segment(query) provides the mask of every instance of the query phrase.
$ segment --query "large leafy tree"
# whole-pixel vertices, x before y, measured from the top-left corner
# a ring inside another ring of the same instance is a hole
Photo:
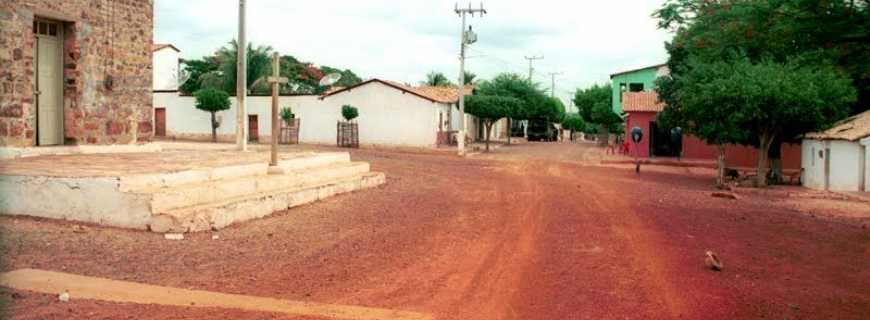
[[[483,122],[485,131],[485,139],[486,151],[489,152],[489,147],[492,125],[499,120],[506,117],[512,110],[516,109],[521,102],[520,100],[512,97],[504,96],[473,95],[466,97],[466,112],[475,116]]]
[[[806,64],[822,64],[833,63],[849,75],[858,93],[858,99],[851,106],[851,113],[856,114],[870,107],[870,0],[848,0],[830,1],[808,0],[743,0],[737,1],[669,0],[653,15],[659,19],[659,27],[676,31],[676,35],[668,47],[671,58],[669,63],[674,71],[675,64],[684,63],[689,54],[703,56],[709,59],[724,59],[731,55],[733,50],[742,51],[753,63],[768,58],[774,62],[785,63],[800,56]]]
[[[577,106],[579,115],[587,122],[592,122],[592,112],[595,107],[599,105],[610,106],[612,102],[612,92],[610,84],[600,85],[596,84],[588,88],[582,89],[578,89],[575,93],[573,101],[575,106]]]
[[[201,59],[185,60],[182,61],[183,67],[185,71],[190,77],[180,86],[180,91],[186,94],[191,94],[197,91],[203,87],[203,83],[202,80],[204,75],[215,72],[219,69],[220,65],[213,56],[206,56]]]
[[[570,136],[572,141],[574,138],[574,132],[586,131],[586,123],[582,117],[578,114],[570,114],[565,117],[562,123],[563,128],[570,131]]]
[[[745,57],[736,57],[726,61],[708,62],[690,58],[686,72],[677,73],[673,78],[673,86],[679,89],[675,92],[678,108],[668,107],[666,121],[683,120],[691,132],[711,144],[719,146],[720,184],[724,170],[724,145],[730,143],[753,144],[759,147],[757,185],[765,185],[767,181],[767,155],[774,141],[798,128],[812,129],[823,128],[846,116],[849,104],[855,101],[856,94],[849,77],[831,67],[806,65],[801,61],[791,61],[784,64],[765,59],[755,64]]]
[[[441,87],[445,87],[453,85],[449,80],[444,74],[440,72],[432,71],[426,75],[426,79],[422,83],[423,85]]]
[[[727,1],[669,0],[653,15],[660,19],[660,27],[675,30],[676,36],[666,47],[670,55],[668,63],[673,76],[660,79],[658,88],[659,96],[667,105],[663,120],[691,122],[678,112],[666,112],[681,109],[682,97],[689,94],[675,79],[691,71],[690,59],[705,63],[734,60],[735,55],[753,65],[769,67],[766,71],[778,64],[780,68],[794,69],[798,64],[812,70],[829,70],[833,66],[849,75],[851,85],[857,88],[858,102],[850,104],[852,113],[867,109],[869,99],[870,59],[868,1],[757,0]],[[756,130],[750,132],[756,145],[762,148],[761,160],[771,157],[775,177],[778,170],[780,143],[796,139],[801,133],[822,128],[830,121],[808,122],[781,122],[769,146],[762,145],[764,131]],[[763,180],[766,169],[761,169],[758,179]],[[815,81],[813,77],[805,74],[808,78],[800,81]]]
[[[507,116],[509,128],[512,120],[526,120],[540,117],[535,112],[542,109],[548,98],[546,94],[526,79],[528,78],[512,73],[503,73],[488,81],[482,81],[477,84],[476,88],[476,92],[481,95],[509,97],[515,98],[520,100],[521,104],[515,106],[512,110],[508,110]],[[510,143],[510,133],[508,136],[508,143]]]
[[[352,86],[361,82],[363,80],[352,71],[348,69],[342,70],[335,68],[327,66],[321,66],[320,71],[325,75],[335,73],[340,74],[341,78],[333,86],[347,87]]]
[[[229,95],[225,92],[217,89],[209,88],[197,90],[194,94],[196,101],[195,107],[200,110],[205,111],[210,113],[211,117],[212,138],[213,142],[217,142],[217,136],[216,131],[220,124],[216,120],[216,112],[230,109]]]

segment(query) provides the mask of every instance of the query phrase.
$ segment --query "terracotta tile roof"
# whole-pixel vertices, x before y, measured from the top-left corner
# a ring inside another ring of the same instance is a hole
[[[171,44],[152,44],[152,52],[154,52],[168,47],[178,52],[180,52],[180,50],[173,45]]]
[[[858,141],[858,140],[866,137],[870,137],[870,111],[866,111],[859,114],[837,122],[833,127],[827,130],[820,132],[809,133],[805,135],[805,138],[824,140],[837,140]]]
[[[414,88],[423,94],[430,97],[434,100],[444,103],[454,103],[458,102],[458,98],[459,91],[457,87],[446,87],[424,86]],[[463,90],[464,90],[465,95],[471,95],[473,90],[473,86],[465,86]]]
[[[659,112],[663,111],[665,104],[662,102],[658,101],[658,97],[656,92],[625,92],[623,95],[623,112]]]
[[[344,88],[337,90],[333,90],[324,94],[321,99],[368,84],[374,82],[378,82],[402,91],[413,94],[427,100],[434,102],[450,104],[458,102],[458,91],[456,87],[433,87],[429,86],[417,87],[412,86],[393,81],[377,79],[376,78],[355,85],[350,87]],[[465,94],[468,95],[472,94],[473,87],[471,86],[465,86]]]

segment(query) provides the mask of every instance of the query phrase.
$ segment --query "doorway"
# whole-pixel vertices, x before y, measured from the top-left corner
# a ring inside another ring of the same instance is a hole
[[[676,145],[674,139],[672,139],[670,131],[665,128],[662,128],[658,126],[657,122],[650,122],[649,137],[650,144],[649,145],[650,151],[649,149],[650,155],[658,157],[674,157],[678,156],[679,146]]]
[[[162,137],[166,136],[166,108],[155,108],[155,136]]]
[[[56,21],[40,20],[33,21],[33,32],[35,37],[34,50],[34,64],[36,72],[35,94],[36,104],[36,134],[35,139],[36,145],[42,146],[51,145],[58,145],[63,143],[63,72],[62,68],[63,34],[62,24]]]
[[[258,116],[256,115],[248,115],[248,125],[249,139],[247,139],[251,142],[258,142],[259,140],[258,127]]]

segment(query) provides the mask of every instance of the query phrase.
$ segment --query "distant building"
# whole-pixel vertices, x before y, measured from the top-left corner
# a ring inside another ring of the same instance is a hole
[[[833,127],[825,131],[806,134],[802,144],[802,179],[804,186],[814,189],[840,191],[870,191],[870,151],[870,110],[839,122]]]
[[[19,147],[58,145],[130,143],[150,139],[152,135],[151,78],[151,47],[153,27],[153,4],[151,0],[127,1],[78,0],[74,1],[40,0],[0,0],[0,38],[3,44],[0,48],[0,146]]]
[[[180,50],[171,44],[153,44],[152,49],[153,79],[153,86],[152,90],[156,92],[176,92],[181,84],[179,78]]]
[[[650,92],[656,90],[655,80],[659,77],[671,74],[668,68],[664,63],[657,65],[621,72],[610,75],[611,85],[613,91],[612,108],[615,113],[619,114],[623,114],[623,106],[622,93],[627,92]]]

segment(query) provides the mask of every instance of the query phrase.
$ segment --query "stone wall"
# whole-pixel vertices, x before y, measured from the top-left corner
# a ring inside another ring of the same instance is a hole
[[[116,144],[150,140],[152,136],[151,51],[153,24],[153,0],[2,0],[0,4],[0,146],[33,146],[36,126],[34,51],[35,37],[32,31],[34,17],[63,22],[64,38],[63,53],[64,135],[66,144]]]

